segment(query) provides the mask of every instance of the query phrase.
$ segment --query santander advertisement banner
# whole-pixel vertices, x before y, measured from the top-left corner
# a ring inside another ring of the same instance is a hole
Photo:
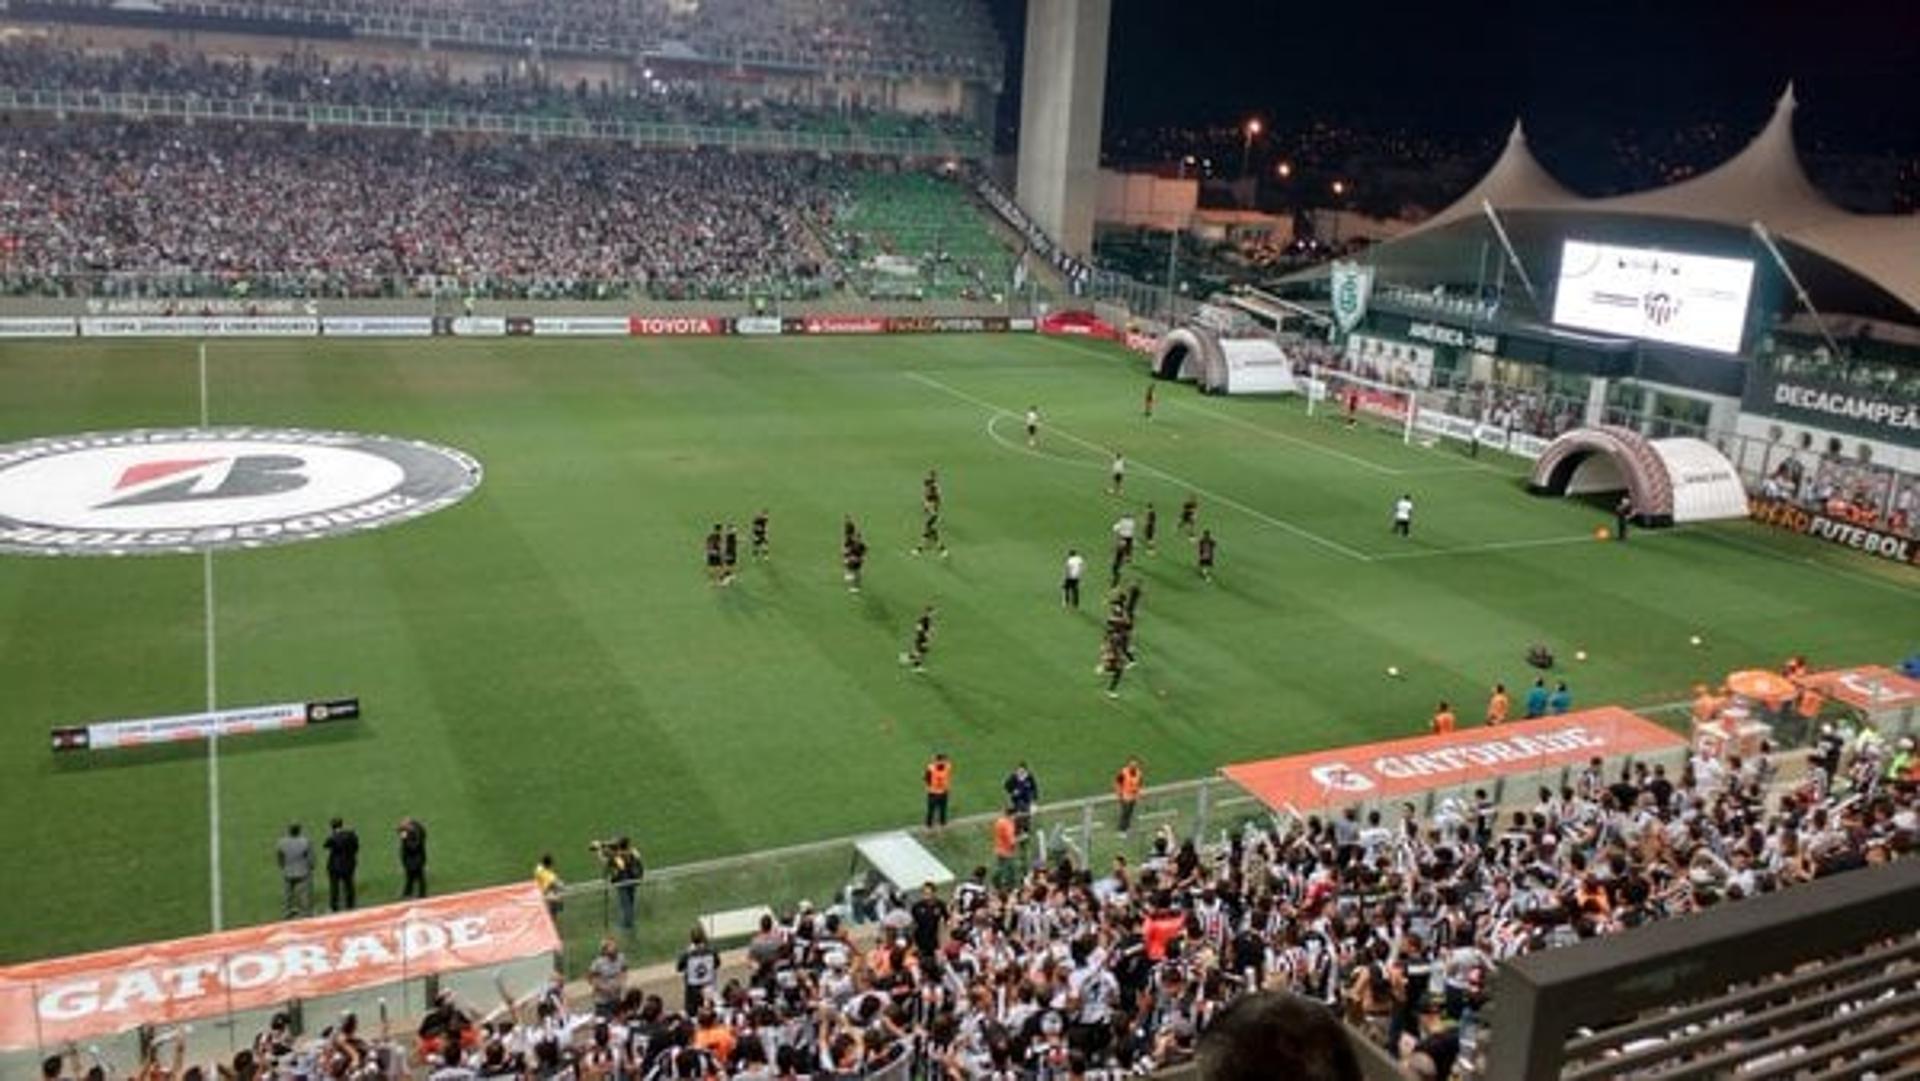
[[[337,993],[439,973],[495,965],[558,950],[559,940],[537,887],[526,883],[423,900],[27,964],[0,969],[0,1050],[45,1048],[147,1025],[173,1024],[234,1011],[276,1008],[287,1001]]]
[[[806,317],[803,325],[805,334],[878,334],[888,332],[888,318],[877,316],[847,316],[825,315]]]
[[[1372,802],[1465,785],[1487,783],[1499,777],[1629,755],[1685,750],[1687,743],[1680,735],[1623,709],[1611,706],[1492,727],[1476,727],[1448,734],[1424,736],[1228,766],[1223,773],[1274,809]]]
[[[1124,337],[1121,332],[1092,312],[1082,311],[1063,311],[1050,313],[1038,321],[1038,331],[1044,334],[1082,336],[1098,338],[1111,341],[1122,341]]]

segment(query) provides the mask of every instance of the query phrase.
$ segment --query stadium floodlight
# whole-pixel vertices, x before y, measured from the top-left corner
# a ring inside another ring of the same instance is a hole
[[[1841,350],[1811,298],[1777,246],[1769,230],[1758,219],[1750,222],[1750,228],[1795,293],[1797,299],[1813,319],[1818,330],[1835,358],[1842,356]]]
[[[1508,235],[1503,222],[1489,200],[1483,198],[1481,203],[1484,214],[1488,219],[1510,264],[1520,279],[1525,291],[1537,310],[1539,302],[1535,289]]]

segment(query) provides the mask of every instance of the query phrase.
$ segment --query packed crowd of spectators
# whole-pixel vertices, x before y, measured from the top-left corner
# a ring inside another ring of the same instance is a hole
[[[847,908],[764,917],[735,976],[696,929],[677,963],[682,993],[664,996],[635,990],[616,942],[607,940],[587,973],[591,1001],[570,1000],[558,977],[546,991],[512,1008],[441,998],[413,1034],[380,1042],[347,1017],[303,1040],[271,1028],[232,1067],[236,1077],[355,1076],[658,1078],[857,1078],[1041,1081],[1134,1076],[1193,1059],[1197,1039],[1234,999],[1256,989],[1283,990],[1328,1005],[1423,1079],[1472,1075],[1484,1049],[1489,975],[1500,960],[1696,912],[1910,854],[1920,839],[1920,766],[1909,740],[1886,740],[1868,727],[1824,727],[1802,779],[1780,784],[1769,751],[1748,759],[1695,756],[1676,776],[1642,763],[1613,772],[1594,760],[1561,789],[1542,788],[1531,807],[1498,809],[1482,791],[1421,818],[1412,808],[1254,821],[1206,846],[1162,830],[1141,863],[1032,863],[1016,886],[998,889],[983,866],[945,897],[931,887],[877,908],[878,934],[852,929]]]
[[[1866,462],[1822,454],[1810,468],[1800,458],[1790,456],[1777,464],[1760,485],[1760,494],[1773,499],[1788,500],[1841,521],[1909,536],[1920,535],[1920,476],[1901,473]]]
[[[831,71],[923,73],[970,79],[998,80],[1003,68],[1001,48],[984,5],[976,0],[705,0],[699,4],[675,0],[347,0],[224,0],[211,7],[224,17],[347,25],[363,36],[464,41],[478,45],[636,55],[661,52],[694,53],[713,59],[780,62]],[[111,0],[77,0],[103,8],[119,6]]]
[[[1763,345],[1763,360],[1779,380],[1849,388],[1857,393],[1910,402],[1920,401],[1920,368],[1864,357],[1836,356],[1824,345],[1803,346],[1769,341]]]
[[[957,115],[885,113],[862,107],[831,108],[762,95],[742,96],[738,91],[690,80],[640,78],[624,89],[591,82],[560,83],[501,75],[477,79],[455,79],[425,66],[377,64],[327,58],[312,52],[284,53],[269,59],[221,58],[167,49],[90,50],[39,39],[16,39],[0,44],[0,87],[97,93],[171,94],[206,100],[274,102],[433,110],[560,119],[859,134],[899,138],[977,138],[979,132]]]
[[[130,123],[0,127],[0,272],[14,293],[65,293],[79,280],[94,292],[241,293],[357,297],[428,293],[448,282],[462,290],[497,296],[586,298],[641,294],[663,299],[808,294],[836,288],[842,273],[816,238],[840,211],[847,187],[846,167],[804,156],[736,155],[717,151],[637,152],[614,145],[425,139],[416,134]]]

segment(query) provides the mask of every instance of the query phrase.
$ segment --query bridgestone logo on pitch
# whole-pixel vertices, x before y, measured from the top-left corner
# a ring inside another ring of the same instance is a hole
[[[481,466],[464,453],[429,444],[383,436],[273,428],[226,427],[93,433],[0,446],[0,554],[149,554],[279,544],[378,528],[448,507],[470,493],[481,480]]]

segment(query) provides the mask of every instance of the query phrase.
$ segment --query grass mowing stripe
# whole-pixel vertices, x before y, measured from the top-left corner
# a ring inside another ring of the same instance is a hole
[[[1212,501],[1234,508],[1249,516],[1359,562],[1370,562],[1372,557],[1357,550],[1191,482],[1146,462],[1135,460],[1135,464],[1143,471],[1208,497]],[[1014,412],[959,390],[920,372],[906,372],[907,377],[949,395],[1001,415],[1018,416]],[[1075,443],[1102,454],[1105,450],[1099,445],[1054,425],[1050,430]]]
[[[1569,536],[1494,542],[1472,545],[1402,552],[1375,553],[1370,558],[1376,561],[1418,559],[1462,555],[1482,554],[1521,549],[1555,546],[1594,541],[1593,537],[1584,534]]]
[[[219,770],[219,733],[216,728],[209,730],[207,761],[207,790],[209,837],[209,859],[210,927],[216,933],[224,928]],[[205,708],[211,714],[217,707],[217,650],[213,556],[211,548],[202,551],[203,606],[205,649]],[[207,342],[198,343],[197,360],[199,399],[199,422],[202,428],[210,426],[210,405]]]

